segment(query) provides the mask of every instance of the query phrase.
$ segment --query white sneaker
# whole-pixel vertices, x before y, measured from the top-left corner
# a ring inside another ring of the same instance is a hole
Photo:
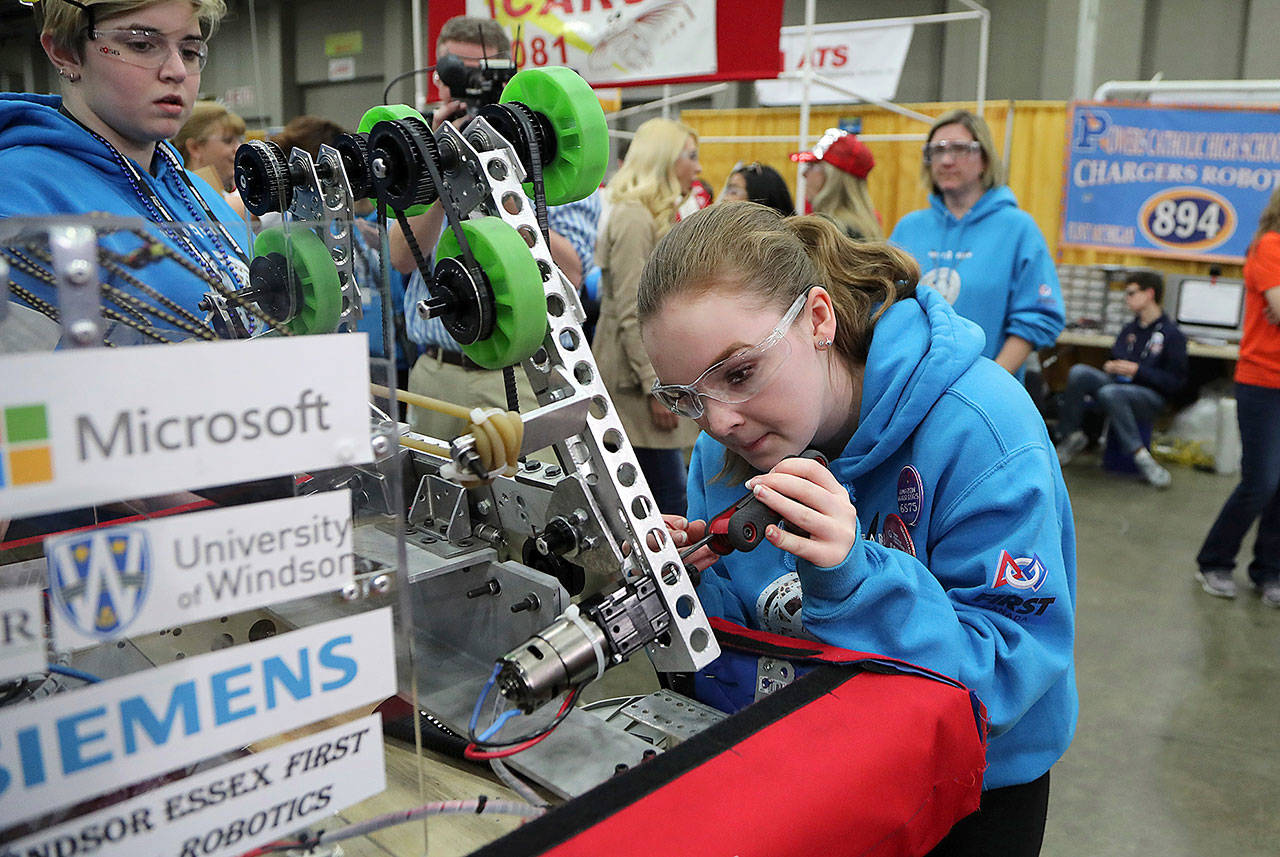
[[[1060,464],[1064,467],[1089,444],[1087,436],[1083,431],[1077,430],[1057,444],[1056,449]]]
[[[1221,570],[1209,569],[1198,571],[1195,576],[1206,593],[1223,598],[1236,598],[1237,590],[1231,570]]]
[[[1149,483],[1155,487],[1161,489],[1169,487],[1171,480],[1171,475],[1168,471],[1155,461],[1150,452],[1145,447],[1134,454],[1134,462],[1141,476]]]

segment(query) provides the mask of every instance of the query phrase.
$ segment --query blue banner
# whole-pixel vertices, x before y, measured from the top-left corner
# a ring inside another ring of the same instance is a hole
[[[1079,103],[1072,105],[1061,244],[1118,251],[1233,262],[1242,262],[1261,213],[1273,191],[1280,186],[1280,111],[1273,109],[1193,108]]]

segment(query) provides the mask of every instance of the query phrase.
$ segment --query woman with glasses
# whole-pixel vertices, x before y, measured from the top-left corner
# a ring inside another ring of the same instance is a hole
[[[44,0],[33,7],[41,33],[41,44],[60,77],[60,95],[0,94],[0,217],[96,213],[147,220],[163,227],[149,231],[161,252],[143,267],[101,265],[103,280],[134,297],[111,309],[111,317],[125,318],[107,338],[117,344],[210,334],[198,306],[215,282],[228,291],[247,285],[246,231],[217,189],[184,170],[176,152],[165,140],[177,135],[193,108],[207,54],[206,38],[225,13],[224,0],[110,0]],[[6,249],[18,286],[15,297],[48,315],[58,303],[48,265],[31,253]],[[99,247],[124,256],[142,246],[141,238],[128,232],[102,231]],[[142,292],[133,282],[140,281],[159,292],[161,300]],[[165,225],[194,223],[202,226],[166,229]]]
[[[747,201],[759,203],[774,209],[785,217],[795,213],[794,201],[783,177],[773,168],[763,164],[756,162],[748,164],[738,163],[732,171],[720,196],[720,202]]]
[[[984,337],[933,290],[917,288],[918,268],[909,256],[885,244],[852,241],[827,219],[815,216],[786,218],[750,202],[711,206],[679,224],[657,245],[640,280],[638,302],[643,341],[657,376],[655,397],[702,428],[689,471],[687,517],[665,519],[676,546],[691,545],[706,534],[706,522],[750,491],[785,520],[785,529],[770,525],[756,550],[719,557],[704,546],[685,559],[702,573],[697,592],[707,613],[748,627],[896,657],[959,678],[986,705],[990,732],[982,809],[959,824],[935,853],[1037,855],[1046,814],[1049,770],[1070,743],[1078,710],[1072,656],[1075,592],[1075,541],[1069,499],[1044,423],[1012,376],[981,356]],[[703,699],[731,710],[754,700],[757,664],[722,655],[694,680]],[[795,456],[810,448],[823,453],[830,465]]]
[[[657,117],[640,125],[628,149],[624,162],[604,191],[611,205],[609,217],[597,239],[595,260],[601,269],[600,314],[592,347],[602,378],[608,388],[659,507],[664,513],[683,514],[685,503],[685,468],[683,451],[692,445],[697,433],[692,425],[681,422],[649,393],[656,376],[642,345],[636,313],[636,291],[641,271],[656,242],[676,223],[678,204],[688,195],[700,170],[696,133],[685,124]]]
[[[923,150],[922,180],[932,189],[930,208],[905,215],[892,232],[889,240],[911,253],[924,271],[920,281],[941,293],[961,315],[976,322],[987,336],[983,354],[1018,376],[1031,351],[1053,344],[1064,325],[1064,311],[1055,267],[1042,234],[1032,217],[1018,208],[1013,192],[1004,184],[1002,164],[996,155],[990,131],[984,120],[964,110],[953,110],[935,120]]]

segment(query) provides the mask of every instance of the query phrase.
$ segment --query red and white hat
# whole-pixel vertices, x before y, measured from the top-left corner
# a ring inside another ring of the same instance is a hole
[[[806,162],[821,161],[857,177],[865,179],[874,166],[874,158],[867,146],[854,135],[842,130],[833,128],[827,130],[811,151],[799,152],[790,155],[791,160],[797,162]]]

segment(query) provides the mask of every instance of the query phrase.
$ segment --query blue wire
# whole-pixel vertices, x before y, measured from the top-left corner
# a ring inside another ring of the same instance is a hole
[[[469,733],[474,736],[483,704],[492,688],[501,669],[502,663],[497,663],[494,667],[493,671],[489,678],[485,684],[479,697],[476,702],[469,724]]]
[[[48,668],[50,673],[54,673],[80,680],[87,683],[92,684],[101,682],[100,678],[89,673],[70,667],[59,665],[50,665]]]
[[[522,712],[518,709],[509,709],[497,718],[494,723],[478,736],[477,743],[482,743],[486,741],[503,727],[508,720],[515,716],[520,716]]]

